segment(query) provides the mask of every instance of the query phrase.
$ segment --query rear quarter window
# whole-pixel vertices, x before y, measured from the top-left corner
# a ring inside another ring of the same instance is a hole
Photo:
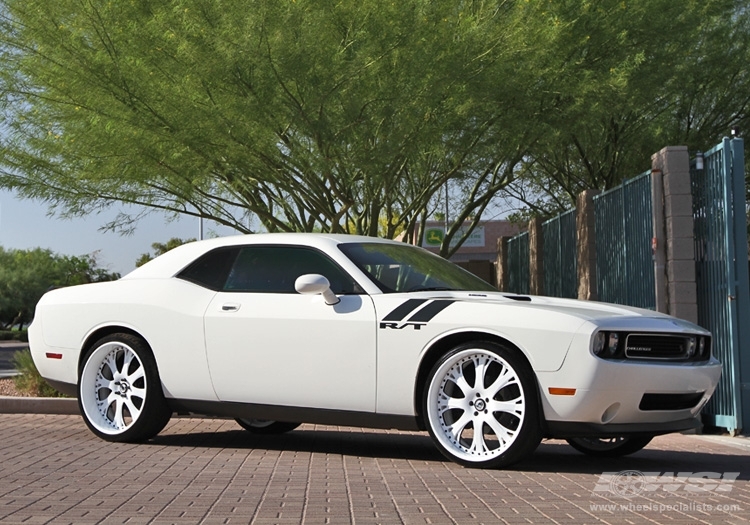
[[[228,247],[213,250],[205,254],[192,263],[176,276],[179,278],[210,289],[216,291],[222,290],[227,280],[227,278],[240,250],[240,247]]]

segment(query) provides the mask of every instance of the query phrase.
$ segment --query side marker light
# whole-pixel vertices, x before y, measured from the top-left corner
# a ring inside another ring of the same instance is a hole
[[[552,395],[574,396],[576,392],[576,388],[565,388],[553,387],[549,387],[548,391]]]

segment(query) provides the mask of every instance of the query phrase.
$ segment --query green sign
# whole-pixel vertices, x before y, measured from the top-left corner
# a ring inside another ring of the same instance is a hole
[[[434,246],[439,247],[444,239],[444,232],[443,228],[429,228],[425,230],[424,239],[424,245],[430,246]]]

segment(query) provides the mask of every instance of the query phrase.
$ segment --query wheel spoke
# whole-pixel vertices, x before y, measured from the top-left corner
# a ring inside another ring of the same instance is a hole
[[[517,384],[517,379],[510,369],[504,366],[501,372],[491,385],[487,387],[486,391],[489,398],[493,398],[501,390],[507,386],[511,384]]]
[[[146,394],[146,389],[144,388],[132,387],[131,385],[130,396],[133,397],[139,398],[145,400]]]
[[[488,369],[489,365],[489,359],[485,356],[477,356],[472,359],[472,363],[474,368],[475,374],[475,381],[474,388],[478,389],[484,387],[484,379]]]
[[[449,377],[458,387],[465,397],[472,388],[469,384],[464,374],[462,367],[459,366],[453,371]]]
[[[483,433],[482,423],[480,422],[478,423],[479,428],[474,427],[472,442],[469,448],[469,452],[476,454],[483,455],[490,451],[490,450],[485,441]]]
[[[468,400],[465,398],[457,398],[447,397],[445,401],[440,403],[439,411],[440,409],[441,415],[448,410],[459,409],[465,411],[469,409],[468,404]]]
[[[122,429],[126,426],[123,415],[123,405],[124,407],[123,399],[117,395],[115,402],[115,406],[114,410],[115,410],[113,422],[118,429]]]
[[[95,390],[98,396],[99,391],[103,389],[107,389],[113,392],[116,388],[114,381],[108,380],[101,375],[97,380],[95,386]]]
[[[141,378],[145,377],[145,371],[143,367],[139,366],[140,367],[131,374],[127,376],[126,376],[128,381],[131,385]]]
[[[111,405],[117,401],[120,397],[113,391],[111,391],[104,402],[105,402],[104,408],[103,412],[106,414],[110,406]]]
[[[488,409],[491,412],[501,412],[508,413],[520,418],[522,417],[525,406],[521,397],[516,398],[516,400],[504,401],[489,400]]]
[[[103,362],[102,370],[105,365],[109,369],[111,374],[113,375],[120,371],[117,366],[116,357],[116,352],[114,351],[107,355]]]
[[[131,419],[134,422],[140,414],[141,409],[137,408],[134,404],[130,398],[124,398],[123,403],[127,408],[130,413]]]
[[[500,443],[500,448],[504,450],[506,443],[510,442],[515,436],[517,432],[508,428],[503,425],[494,417],[489,417],[486,422],[491,429],[497,437]]]
[[[464,412],[460,418],[456,421],[447,429],[453,437],[454,441],[458,441],[461,435],[469,423],[472,422],[472,416],[468,412]]]

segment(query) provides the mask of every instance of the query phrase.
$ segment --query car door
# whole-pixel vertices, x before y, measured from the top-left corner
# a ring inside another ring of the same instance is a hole
[[[215,391],[221,401],[373,412],[375,407],[376,351],[376,328],[374,307],[371,300],[348,274],[323,253],[313,248],[293,246],[251,246],[241,247],[224,285],[211,302],[205,314],[205,330],[208,362]],[[342,299],[337,305],[327,305],[321,296],[296,294],[294,283],[299,276],[310,273],[323,274],[331,283],[331,289]]]

